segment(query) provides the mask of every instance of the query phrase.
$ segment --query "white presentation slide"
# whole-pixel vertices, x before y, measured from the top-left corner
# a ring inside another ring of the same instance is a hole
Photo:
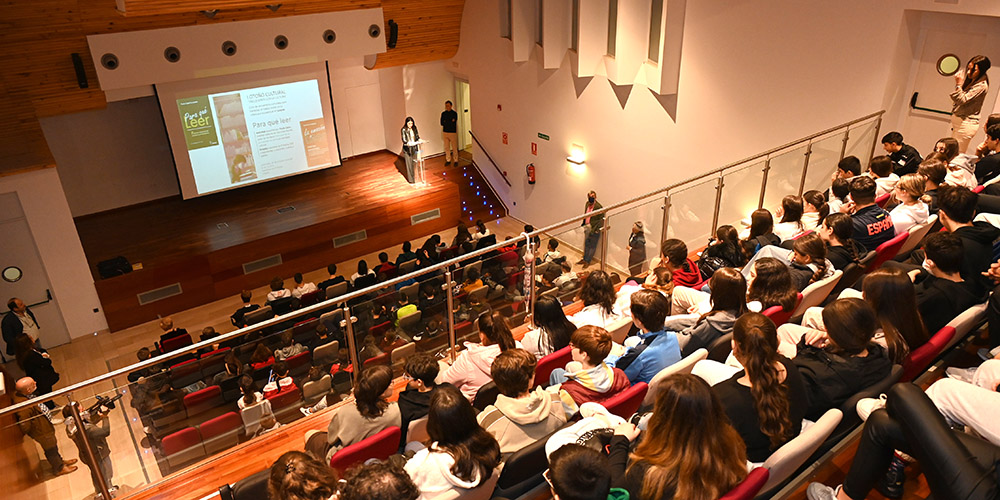
[[[200,91],[157,87],[169,134],[184,198],[188,198],[338,165],[340,160],[337,150],[327,83],[324,67],[322,73],[302,80],[282,81],[297,75],[275,75],[280,82],[251,86],[245,84],[217,85],[213,82],[199,81],[204,85],[195,85]],[[177,85],[191,86],[193,82],[183,82]],[[237,77],[233,75],[211,79]],[[168,97],[173,103],[168,107]]]

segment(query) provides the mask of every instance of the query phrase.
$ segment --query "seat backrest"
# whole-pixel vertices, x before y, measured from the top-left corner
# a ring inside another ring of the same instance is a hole
[[[711,343],[708,348],[708,359],[720,362],[720,363],[725,362],[731,351],[731,349],[733,334],[729,333],[718,338]]]
[[[248,325],[252,325],[272,318],[275,316],[274,312],[269,305],[267,305],[248,313],[244,317],[244,322]]]
[[[284,390],[266,398],[271,404],[271,408],[276,411],[290,406],[301,401],[302,393],[298,387],[295,387],[290,390]]]
[[[288,358],[285,361],[290,371],[294,371],[304,366],[308,366],[312,360],[312,352],[307,350]]]
[[[563,348],[545,356],[538,360],[535,371],[534,380],[534,386],[540,386],[547,387],[549,384],[549,377],[554,369],[564,367],[571,359],[571,347],[567,346]]]
[[[330,299],[346,294],[349,286],[348,282],[344,281],[331,285],[327,287],[325,295],[326,299]]]
[[[548,466],[547,457],[545,453],[545,445],[551,435],[558,430],[532,443],[509,456],[505,462],[496,486],[495,496],[503,496],[509,498],[516,498],[522,493],[543,482],[542,474]]]
[[[318,302],[320,298],[320,294],[324,292],[317,290],[304,294],[299,297],[299,307],[306,307],[314,304]]]
[[[661,370],[653,377],[648,385],[649,386],[642,402],[641,406],[645,406],[653,404],[658,393],[660,384],[669,376],[677,374],[685,374],[690,373],[694,365],[699,361],[706,359],[708,356],[708,350],[704,348],[699,348],[694,352],[681,360]]]
[[[399,264],[398,269],[400,275],[403,275],[411,273],[416,269],[417,259],[412,259],[407,261],[406,261]]]
[[[242,419],[246,435],[253,435],[260,426],[260,419],[264,414],[273,414],[269,400],[266,399],[257,404],[243,408],[240,412],[241,419]]]
[[[781,305],[772,306],[763,311],[763,314],[772,320],[776,327],[787,323],[791,318],[794,312],[803,299],[803,294],[798,292],[795,304],[797,305],[790,310],[785,310]]]
[[[488,405],[494,404],[499,394],[499,391],[494,382],[490,381],[479,388],[472,403],[474,408],[482,412]]]
[[[474,298],[476,302],[482,302],[485,300],[489,287],[481,286],[468,292],[468,301],[472,302]]]
[[[418,310],[413,313],[400,318],[398,325],[400,329],[407,333],[411,333],[417,330],[422,318],[422,311]]]
[[[222,396],[221,386],[214,385],[184,396],[183,401],[189,417],[193,416],[213,408],[221,406],[225,403]]]
[[[613,341],[620,344],[624,341],[633,325],[632,319],[629,317],[624,317],[608,326],[609,326],[608,330],[612,337]]]
[[[392,350],[390,355],[392,364],[395,365],[399,362],[405,362],[406,358],[407,358],[415,353],[416,343],[412,342],[409,342]]]
[[[775,451],[765,462],[763,466],[769,471],[769,477],[762,490],[767,491],[784,483],[813,453],[833,431],[839,423],[842,417],[841,411],[837,409],[830,409],[818,420],[794,438]]]
[[[331,390],[332,384],[332,377],[328,374],[315,381],[307,381],[303,383],[302,391],[303,397],[307,401],[315,399],[327,394]]]
[[[885,262],[895,257],[898,253],[900,249],[905,243],[910,233],[902,233],[879,245],[876,249],[876,258],[866,267],[866,272],[870,272],[878,268]]]
[[[648,390],[648,385],[644,382],[638,382],[625,390],[605,400],[602,404],[610,413],[614,414],[626,419],[632,416],[640,406]]]
[[[160,347],[163,353],[171,352],[188,346],[193,344],[190,334],[169,338],[160,343]]]
[[[231,488],[233,500],[269,500],[269,494],[267,487],[270,475],[270,467],[265,469],[242,479],[233,484]]]
[[[955,328],[955,334],[945,348],[946,351],[969,335],[978,326],[986,321],[987,309],[987,303],[985,303],[975,305],[967,309],[952,320],[946,325]]]
[[[363,362],[363,367],[365,368],[379,364],[390,365],[391,363],[390,353],[385,353],[372,357],[368,359]]]
[[[905,242],[900,248],[897,253],[897,255],[904,256],[908,254],[918,246],[937,221],[937,214],[932,214],[923,224],[917,224],[909,228],[908,233],[909,235]]]
[[[731,490],[718,499],[721,500],[752,500],[755,496],[762,488],[767,481],[769,476],[769,470],[763,467],[758,467],[749,472],[747,477]]]
[[[884,208],[888,202],[891,196],[892,192],[888,192],[879,196],[875,200],[875,204],[879,206],[880,208]]]
[[[900,379],[903,382],[909,382],[915,379],[938,355],[942,353],[951,340],[955,335],[955,328],[950,326],[945,326],[928,340],[925,344],[911,351],[903,362],[903,373]]]
[[[802,315],[810,307],[819,306],[827,297],[840,280],[843,275],[843,271],[839,270],[835,270],[832,275],[828,277],[810,284],[801,292],[802,298],[794,311],[791,317],[796,317]]]
[[[408,442],[414,442],[427,443],[430,439],[427,429],[428,416],[424,415],[424,417],[410,421],[408,425],[407,438]]]
[[[293,296],[283,297],[272,301],[268,303],[276,315],[281,315],[286,314],[298,308],[299,306],[299,299]]]
[[[387,330],[392,327],[392,323],[389,320],[384,322],[373,326],[369,329],[369,334],[376,339],[382,338]]]
[[[332,363],[339,358],[339,341],[334,340],[334,341],[328,343],[317,347],[313,352],[313,360],[316,365],[323,365]]]
[[[243,428],[243,424],[240,415],[235,412],[229,412],[200,424],[198,428],[200,433],[207,453],[212,454],[235,445],[239,442],[239,434]]]
[[[331,457],[330,466],[342,475],[347,468],[373,458],[381,460],[385,460],[391,455],[397,452],[401,433],[399,426],[391,426],[357,443],[345,447],[338,451]]]
[[[205,450],[199,432],[193,427],[187,427],[164,437],[161,442],[161,445],[166,462],[172,468],[188,463],[205,455]]]
[[[400,289],[400,294],[405,294],[410,302],[416,303],[418,299],[419,295],[419,291],[420,283],[416,282],[405,286]]]

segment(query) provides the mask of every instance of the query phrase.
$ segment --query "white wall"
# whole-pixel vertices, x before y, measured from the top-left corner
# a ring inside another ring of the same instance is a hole
[[[440,118],[446,100],[455,101],[455,92],[454,75],[447,70],[444,61],[431,62],[409,65],[405,65],[402,70],[406,114],[413,117],[423,139],[430,142],[424,146],[424,156],[442,153],[444,150]],[[399,127],[404,125],[401,119]],[[400,135],[397,129],[396,135]]]
[[[338,137],[342,157],[346,158],[384,149],[386,144],[383,135],[383,121],[380,98],[380,78],[376,71],[366,70],[363,65],[363,57],[329,61],[330,82]]]
[[[513,187],[508,189],[489,168],[484,169],[496,187],[501,187],[513,214],[540,226],[580,213],[586,191],[594,188],[604,202],[613,202],[660,187],[894,104],[901,94],[887,89],[890,80],[898,86],[895,65],[909,61],[909,55],[898,55],[896,49],[913,36],[902,32],[904,7],[1000,14],[998,4],[971,0],[959,6],[923,0],[890,3],[855,0],[822,3],[787,0],[740,2],[717,0],[688,2],[678,94],[659,99],[641,84],[612,88],[600,67],[592,79],[574,77],[567,61],[558,70],[544,70],[535,52],[527,62],[515,63],[511,41],[498,37],[498,1],[466,3],[459,51],[449,67],[470,79],[475,133],[504,170],[510,171]],[[588,167],[581,173],[572,173],[565,159],[573,142],[585,146]],[[533,186],[526,185],[524,165],[533,161],[539,181]],[[538,143],[538,157],[530,154],[530,142]],[[502,132],[509,133],[509,146],[501,143]],[[477,151],[477,162],[485,165],[489,161]],[[551,136],[550,142],[538,138],[538,132]],[[615,93],[629,94],[626,102]],[[883,131],[895,126],[886,122]]]
[[[44,118],[40,122],[48,144],[56,163],[70,209],[74,217],[180,194],[173,162],[157,101],[153,96],[139,99],[109,103],[106,109]]]
[[[106,329],[107,325],[78,235],[56,168],[48,168],[0,177],[0,193],[16,192],[19,198],[51,285],[70,336],[74,338]]]

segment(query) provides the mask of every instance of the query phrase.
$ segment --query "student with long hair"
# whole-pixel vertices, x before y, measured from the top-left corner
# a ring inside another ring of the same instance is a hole
[[[738,233],[732,225],[724,225],[717,228],[714,238],[710,241],[708,246],[702,254],[698,264],[704,278],[710,278],[714,271],[722,267],[734,267],[741,268],[747,262],[741,248]]]
[[[761,248],[768,245],[779,245],[782,239],[773,232],[774,225],[773,218],[770,212],[766,209],[760,208],[751,213],[751,224],[748,232],[741,242],[742,248],[746,257],[751,258]]]
[[[747,300],[759,302],[762,311],[779,304],[785,311],[790,311],[796,307],[798,292],[793,283],[789,267],[777,259],[768,257],[757,260],[750,272]]]
[[[823,219],[825,219],[830,212],[830,208],[823,193],[817,190],[811,190],[805,192],[802,197],[803,213],[801,220],[804,230],[816,230]]]
[[[793,195],[787,195],[782,199],[781,206],[777,213],[781,220],[773,226],[773,232],[782,240],[788,240],[805,230],[801,220],[803,213],[803,205],[800,197]]]
[[[733,354],[744,368],[729,379],[713,386],[712,391],[721,402],[730,421],[746,444],[748,460],[755,463],[764,462],[772,452],[798,434],[806,409],[807,401],[802,378],[792,361],[778,353],[778,340],[774,323],[763,314],[750,312],[739,318],[733,327]]]
[[[465,491],[480,485],[489,478],[500,463],[500,448],[496,439],[477,423],[475,410],[461,392],[450,386],[441,386],[432,394],[427,426],[432,445],[419,451],[406,462],[405,469],[419,489],[423,499],[453,498]]]
[[[492,380],[490,369],[493,361],[502,351],[522,346],[513,337],[506,319],[500,312],[496,311],[488,314],[482,314],[477,321],[479,331],[480,343],[465,342],[466,349],[457,355],[454,362],[438,377],[438,382],[447,382],[459,388],[469,401],[473,400],[481,387]]]
[[[929,207],[927,203],[931,198],[924,195],[925,179],[918,174],[905,174],[897,183],[893,191],[893,197],[900,202],[889,212],[897,235],[907,232],[912,226],[926,222],[929,216]]]
[[[577,327],[567,319],[563,311],[561,302],[556,298],[549,295],[543,295],[536,299],[533,315],[531,319],[534,328],[526,333],[521,341],[525,349],[539,358],[559,350],[569,345],[571,335]]]
[[[273,353],[264,342],[260,342],[252,353],[250,360],[250,365],[254,371],[255,370],[262,368],[271,364],[275,361],[274,358]]]
[[[247,407],[252,406],[263,401],[263,394],[257,390],[257,388],[253,379],[250,375],[242,375],[239,380],[239,387],[242,395],[237,401],[239,409],[241,410]]]
[[[835,269],[842,270],[849,264],[859,262],[865,249],[853,241],[853,224],[849,215],[840,213],[830,213],[823,221],[818,230],[820,236],[827,246],[827,258]]]
[[[329,500],[337,491],[337,479],[336,472],[325,464],[307,454],[300,451],[289,451],[280,456],[271,467],[267,485],[268,497],[275,500]]]
[[[981,54],[970,59],[964,72],[955,73],[955,87],[949,96],[953,103],[951,120],[952,136],[959,144],[958,152],[965,152],[972,138],[978,130],[980,113],[988,92],[989,81],[987,73],[991,66],[990,60]]]
[[[827,248],[821,237],[815,233],[810,233],[795,239],[792,246],[793,250],[789,265],[793,282],[798,290],[800,291],[810,284],[828,277],[832,275],[834,271],[832,264],[827,259]]]
[[[609,460],[613,471],[614,485],[628,490],[630,498],[640,500],[713,500],[720,497],[744,479],[747,474],[745,446],[736,430],[731,426],[720,403],[706,382],[691,374],[678,374],[667,378],[655,400],[654,409],[646,430],[640,435],[632,424],[626,423],[617,427],[611,440]],[[630,443],[638,437],[639,441],[630,452]]]
[[[874,309],[862,299],[854,298],[839,299],[824,307],[822,317],[827,329],[827,337],[813,340],[804,337],[797,343],[794,362],[804,380],[809,401],[806,418],[815,421],[827,410],[839,406],[860,390],[884,379],[889,375],[891,363],[882,347],[871,342],[878,325]]]
[[[578,328],[587,325],[599,326],[606,329],[621,319],[620,315],[614,312],[614,306],[616,295],[610,276],[604,271],[596,270],[589,273],[583,282],[579,296],[585,307],[568,319]]]
[[[733,325],[738,317],[747,311],[746,297],[747,293],[747,283],[742,274],[735,268],[722,268],[714,273],[709,283],[711,291],[709,300],[710,310],[699,315],[691,314],[667,318],[664,326],[666,330],[677,332],[678,342],[684,357],[703,347],[707,348],[716,339],[731,332]]]
[[[327,432],[312,431],[306,434],[306,451],[327,464],[336,451],[374,435],[388,427],[400,425],[401,418],[397,403],[387,401],[392,394],[392,369],[385,365],[375,365],[366,368],[361,372],[353,392],[355,400],[353,405],[345,405],[335,413],[328,426]]]

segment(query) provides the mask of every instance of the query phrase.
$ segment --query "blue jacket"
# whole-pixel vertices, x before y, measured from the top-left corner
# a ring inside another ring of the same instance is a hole
[[[681,353],[676,333],[661,331],[656,332],[640,333],[639,337],[643,339],[643,343],[630,349],[622,359],[635,358],[628,366],[621,368],[619,359],[616,365],[623,370],[633,384],[640,382],[649,383],[654,376],[661,370],[681,360]],[[636,356],[628,356],[644,345],[646,347]]]

